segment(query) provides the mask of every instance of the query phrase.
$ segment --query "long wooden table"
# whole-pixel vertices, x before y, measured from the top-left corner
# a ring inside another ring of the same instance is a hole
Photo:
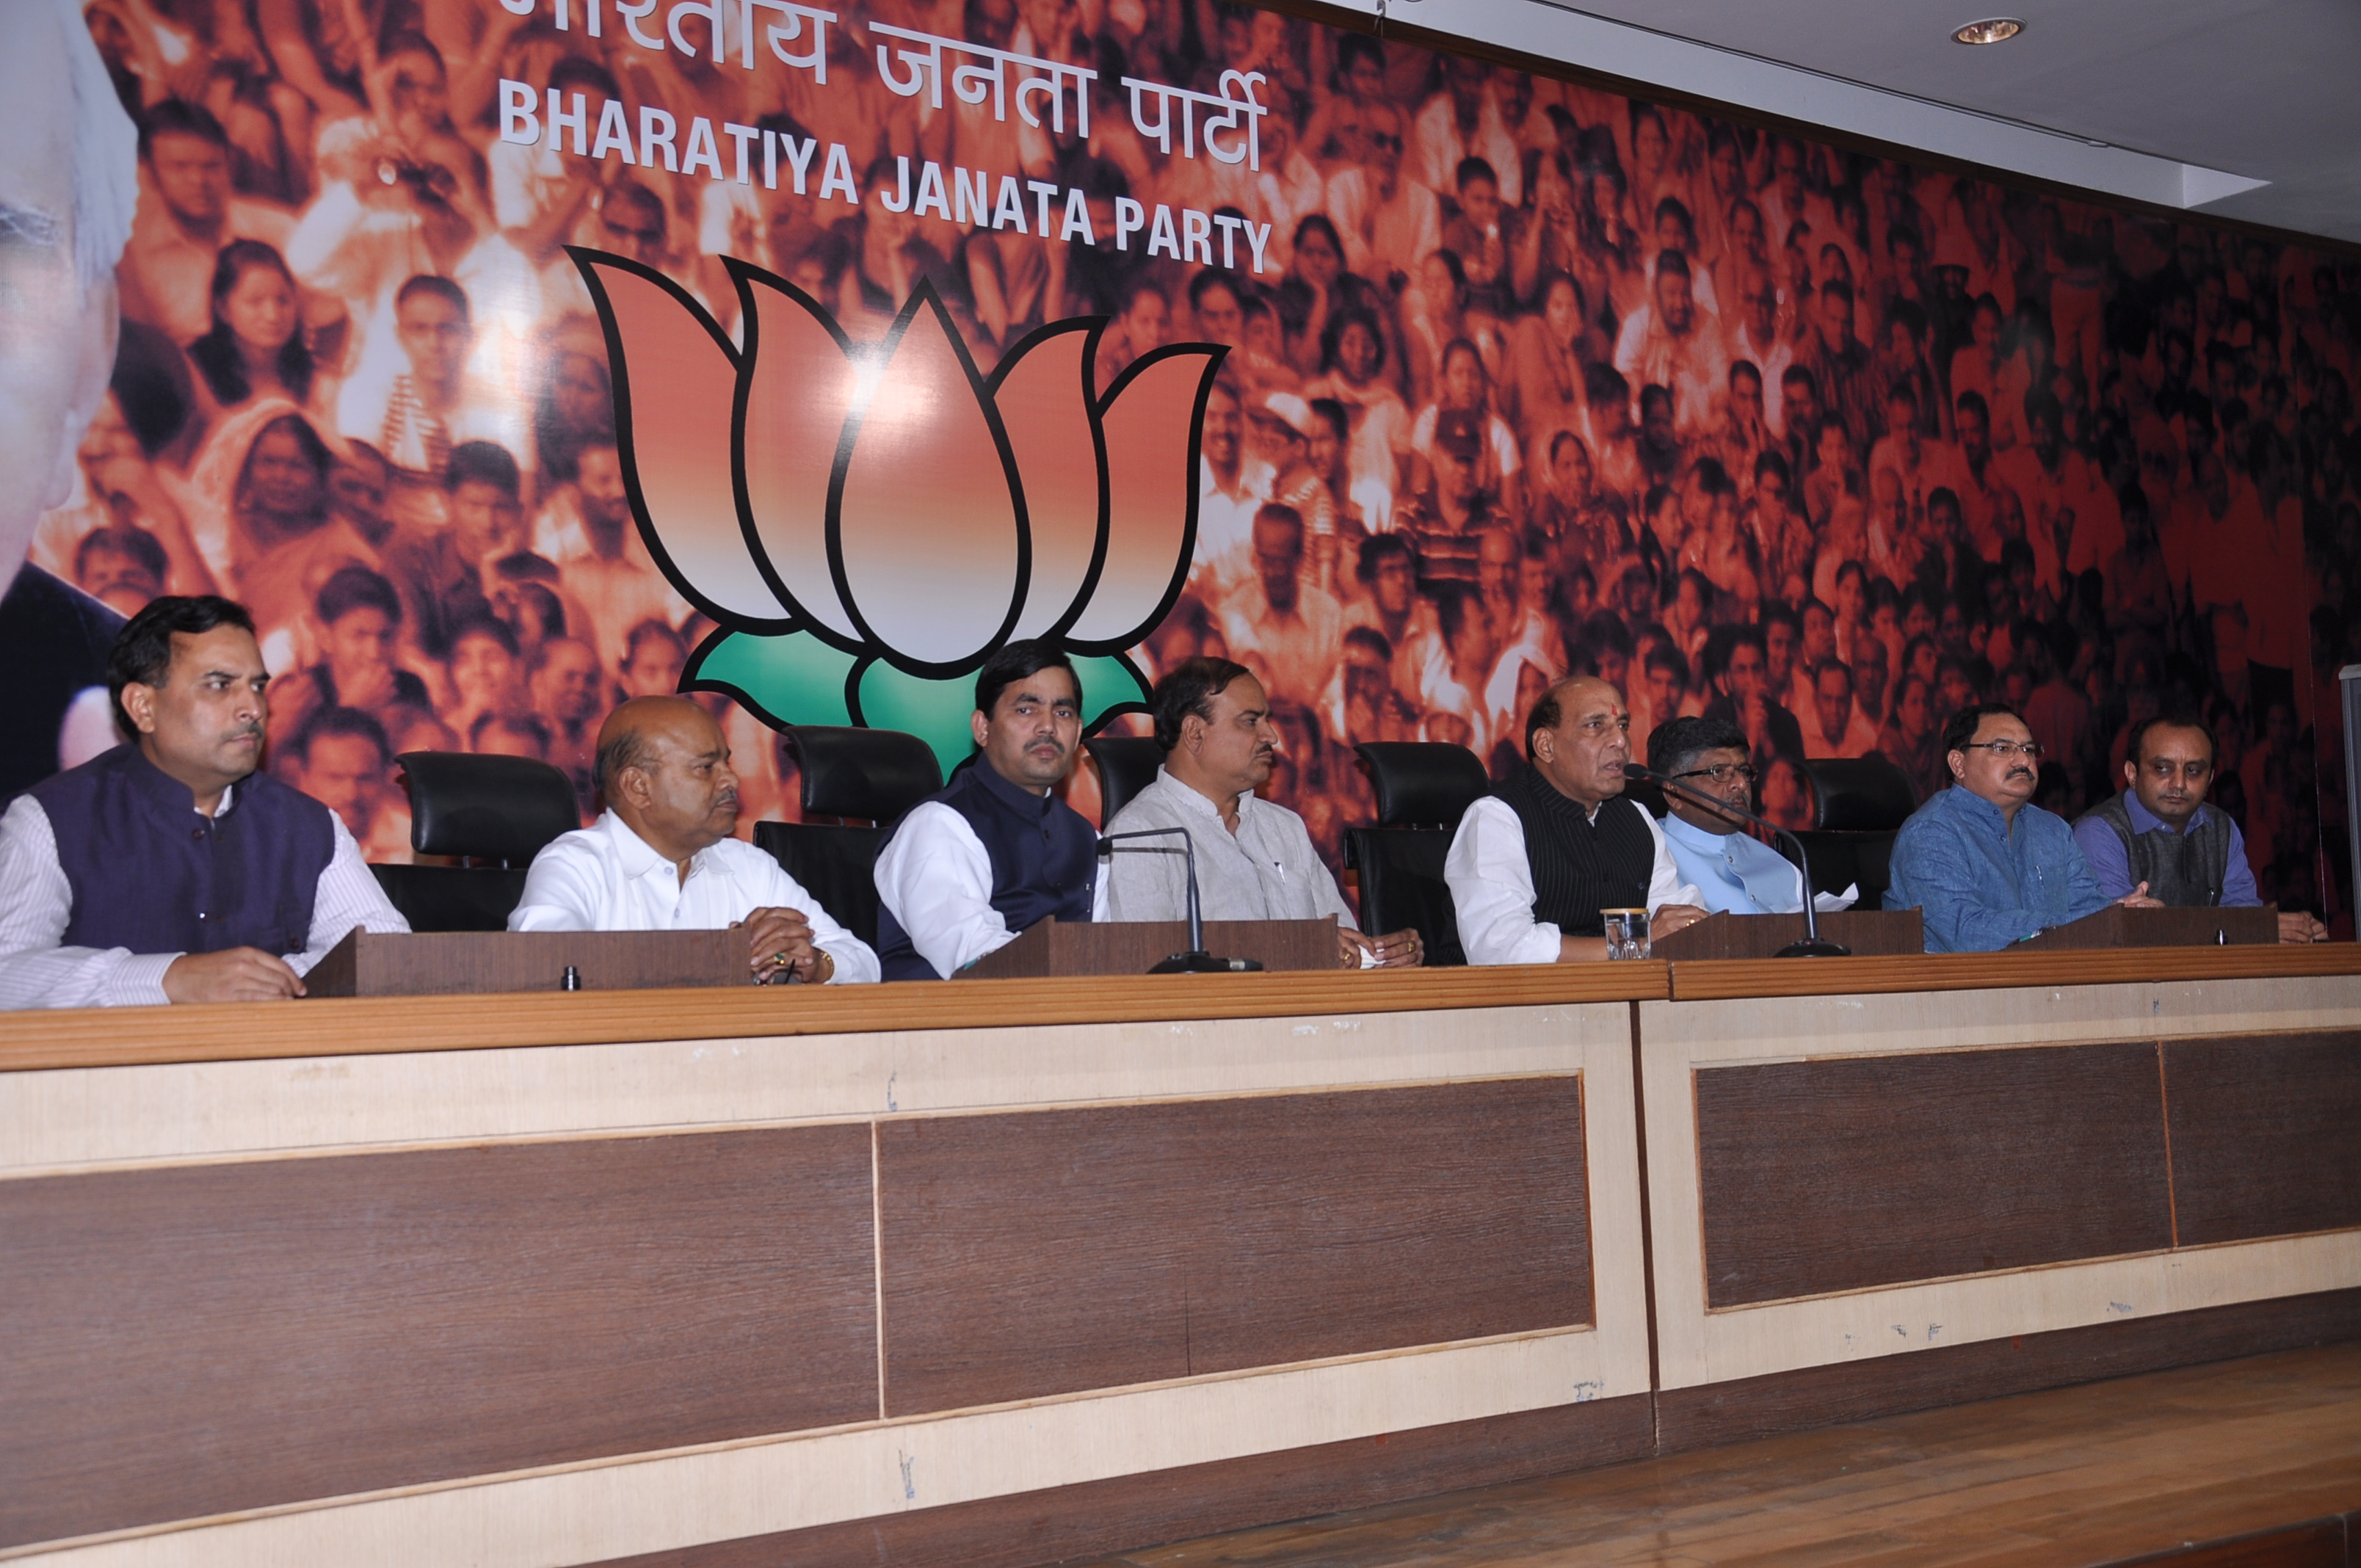
[[[392,999],[0,1016],[0,1555],[92,1568],[152,1564],[1030,1563],[1999,1392],[2361,1332],[2361,952],[2345,945],[1604,966]]]

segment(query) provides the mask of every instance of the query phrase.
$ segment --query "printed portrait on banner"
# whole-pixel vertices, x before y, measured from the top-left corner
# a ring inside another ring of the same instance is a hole
[[[2166,708],[2202,713],[2221,747],[2215,800],[2241,822],[2264,898],[2331,915],[2346,911],[2335,669],[2361,657],[2356,415],[2361,276],[2349,256],[1864,154],[1221,0],[92,0],[83,17],[140,132],[137,219],[118,273],[122,345],[66,504],[40,521],[32,565],[122,613],[160,592],[221,590],[254,609],[273,672],[270,768],[336,806],[378,859],[409,853],[394,756],[413,749],[522,752],[588,780],[598,719],[621,696],[689,688],[724,721],[752,821],[796,816],[796,777],[774,726],[855,721],[922,733],[955,762],[973,669],[1009,637],[1056,635],[1083,663],[1091,717],[1124,728],[1157,673],[1202,652],[1247,663],[1268,690],[1285,746],[1271,788],[1329,853],[1374,807],[1352,748],[1367,740],[1450,740],[1505,771],[1536,696],[1564,673],[1595,671],[1627,694],[1636,740],[1677,714],[1727,715],[1751,737],[1766,815],[1809,825],[1808,760],[1882,753],[1931,791],[1944,718],[1980,698],[2016,702],[2045,749],[2042,802],[2071,815],[2118,789],[2127,727]]]

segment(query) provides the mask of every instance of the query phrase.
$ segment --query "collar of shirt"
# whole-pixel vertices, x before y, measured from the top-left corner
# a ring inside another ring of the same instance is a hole
[[[1730,850],[1729,839],[1736,835],[1715,834],[1688,823],[1676,815],[1669,814],[1657,823],[1666,836],[1694,850],[1708,854],[1726,855]]]
[[[157,811],[169,817],[185,812],[196,814],[191,787],[159,769],[136,740],[128,743],[132,764],[125,775]],[[231,814],[238,784],[226,785],[210,820],[219,821]]]
[[[676,896],[685,881],[679,874],[677,865],[650,845],[610,808],[602,814],[597,827],[609,838],[613,857],[626,877],[636,882],[658,874]],[[710,850],[700,850],[691,859],[689,874],[694,875],[707,863]]]
[[[2175,829],[2147,808],[2137,796],[2136,791],[2126,789],[2122,795],[2135,835],[2143,835],[2160,828],[2182,836],[2198,827],[2211,808],[2209,803],[2201,803],[2183,828]]]
[[[1243,835],[1250,819],[1257,797],[1251,790],[1242,793],[1238,799],[1239,826],[1234,834],[1222,816],[1217,803],[1195,788],[1180,780],[1165,766],[1159,765],[1158,782],[1170,785],[1167,795],[1177,804],[1176,808],[1204,816],[1224,832],[1235,837]]]
[[[971,765],[979,782],[1004,805],[1028,822],[1037,822],[1049,817],[1058,804],[1055,789],[1038,795],[1008,780],[998,773],[987,757],[979,754]]]
[[[1999,807],[1962,784],[1955,783],[1938,793],[1937,799],[1943,813],[1959,819],[1970,828],[1993,834],[2004,839],[2010,837],[2015,822],[2003,815]],[[2018,817],[2037,809],[2028,801],[2018,808]]]

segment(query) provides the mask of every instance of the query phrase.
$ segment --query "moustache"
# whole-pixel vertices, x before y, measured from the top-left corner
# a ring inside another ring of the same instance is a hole
[[[2037,776],[2032,769],[2020,765],[2011,769],[2006,776],[2011,779],[2022,777],[2026,778],[2032,778]]]

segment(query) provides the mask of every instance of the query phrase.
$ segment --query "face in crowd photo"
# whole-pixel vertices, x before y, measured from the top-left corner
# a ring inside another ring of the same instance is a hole
[[[662,5],[641,40],[614,16],[594,38],[578,7],[466,0],[91,0],[84,19],[138,138],[137,215],[115,280],[121,317],[111,377],[27,559],[122,616],[162,594],[225,594],[249,608],[271,680],[268,769],[331,802],[372,860],[407,858],[409,822],[393,758],[414,749],[526,754],[565,770],[592,817],[598,722],[625,697],[670,694],[713,623],[684,598],[636,518],[598,310],[567,247],[621,256],[670,280],[729,334],[743,334],[733,258],[800,289],[866,353],[926,283],[983,372],[1049,323],[1099,316],[1094,386],[1173,343],[1227,348],[1202,416],[1193,561],[1167,619],[1132,655],[1149,678],[1199,655],[1236,660],[1258,681],[1279,748],[1265,794],[1301,814],[1324,858],[1375,808],[1352,748],[1368,740],[1454,741],[1506,777],[1540,696],[1570,674],[1607,681],[1630,707],[1632,751],[1675,718],[1728,719],[1748,740],[1756,808],[1784,827],[1813,825],[1812,762],[1881,754],[1924,796],[1945,785],[1944,724],[1980,701],[2014,704],[2040,748],[2035,798],[2071,817],[2122,790],[2128,734],[2161,711],[2202,714],[2216,744],[2210,799],[2238,820],[2263,898],[2331,917],[2345,909],[2338,667],[2361,657],[2360,266],[2231,227],[2087,204],[1214,0],[879,0],[784,45]],[[795,766],[763,723],[722,694],[698,693],[739,768],[742,826],[797,816]],[[971,48],[1011,57],[1005,101],[910,86],[914,48],[872,25],[932,37],[943,74]],[[1160,137],[1126,77],[1172,90]]]

